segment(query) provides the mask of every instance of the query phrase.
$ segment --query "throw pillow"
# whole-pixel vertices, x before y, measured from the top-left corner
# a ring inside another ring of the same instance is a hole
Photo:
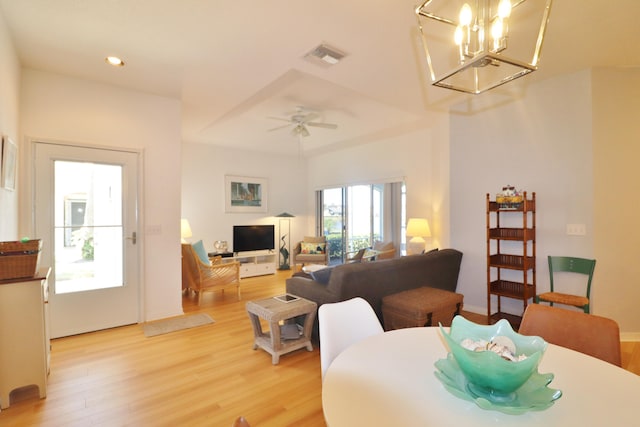
[[[325,253],[325,249],[326,243],[301,242],[301,253],[304,254],[323,254]]]
[[[208,257],[208,254],[204,247],[202,240],[199,241],[194,243],[193,242],[192,246],[198,256],[202,261],[204,263],[208,265],[212,264],[211,263]]]
[[[329,281],[333,267],[328,267],[310,273],[312,279],[315,281],[326,285]]]

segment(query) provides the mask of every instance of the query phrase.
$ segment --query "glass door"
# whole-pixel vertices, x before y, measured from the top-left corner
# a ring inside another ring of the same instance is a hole
[[[52,337],[60,337],[139,322],[139,253],[137,243],[137,173],[138,153],[41,143],[35,143],[35,189],[36,235],[43,240],[41,263],[52,267],[49,304]]]
[[[345,197],[343,188],[335,188],[333,189],[327,189],[322,191],[322,214],[323,234],[326,236],[329,253],[329,264],[343,263],[345,235]]]
[[[342,263],[349,257],[354,256],[360,249],[371,247],[375,241],[383,239],[385,233],[384,184],[376,184],[372,185],[358,185],[322,190],[322,201],[323,205],[322,214],[323,229],[330,247],[330,263]],[[385,229],[392,230],[393,226],[389,225]],[[388,204],[394,204],[390,200]],[[388,207],[388,211],[393,208]]]

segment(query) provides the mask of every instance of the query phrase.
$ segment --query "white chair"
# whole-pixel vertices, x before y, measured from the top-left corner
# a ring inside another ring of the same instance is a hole
[[[367,337],[384,332],[383,328],[373,309],[367,301],[359,297],[336,303],[321,304],[318,313],[322,379],[329,366],[336,357],[349,346]]]

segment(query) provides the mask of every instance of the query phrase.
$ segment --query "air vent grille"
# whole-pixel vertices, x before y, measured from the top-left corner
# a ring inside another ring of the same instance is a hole
[[[321,44],[309,52],[304,56],[305,59],[316,64],[326,66],[331,66],[336,64],[346,56],[346,54],[326,44]]]

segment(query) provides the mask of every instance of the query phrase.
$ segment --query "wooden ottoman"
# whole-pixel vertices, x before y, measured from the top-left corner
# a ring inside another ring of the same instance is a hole
[[[460,314],[463,304],[463,295],[457,293],[429,287],[422,287],[387,296],[382,299],[382,311],[385,330],[389,330],[412,327],[437,326],[440,322],[444,326],[450,326],[454,316]]]

